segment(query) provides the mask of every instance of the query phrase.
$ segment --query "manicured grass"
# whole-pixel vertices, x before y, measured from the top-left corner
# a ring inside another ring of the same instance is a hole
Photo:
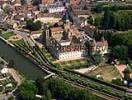
[[[10,39],[8,38],[14,35],[14,33],[12,32],[1,32],[0,35],[1,36],[6,39]]]
[[[86,74],[94,77],[96,77],[96,75],[101,75],[104,80],[107,81],[111,82],[113,78],[121,78],[120,74],[119,73],[116,68],[112,65],[107,65],[103,66],[100,66],[96,69],[95,70],[88,73]]]

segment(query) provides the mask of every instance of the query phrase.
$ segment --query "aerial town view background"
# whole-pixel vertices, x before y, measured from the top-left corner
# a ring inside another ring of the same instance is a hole
[[[132,0],[0,0],[0,100],[132,100]]]

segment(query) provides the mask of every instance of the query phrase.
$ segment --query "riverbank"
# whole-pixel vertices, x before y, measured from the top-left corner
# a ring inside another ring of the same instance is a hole
[[[0,39],[8,45],[15,49],[15,50],[21,54],[32,62],[42,70],[48,74],[51,74],[51,72],[46,70],[39,65],[35,60],[35,58],[34,60],[30,54],[24,54],[26,53],[19,50],[20,49],[22,48],[17,49],[19,48],[15,48],[17,47],[15,45],[11,43],[7,40],[0,36]]]
[[[26,76],[26,78],[35,80],[36,78],[40,77],[44,77],[47,73],[42,71],[42,69],[41,69],[30,60],[18,51],[17,48],[13,47],[15,46],[13,45],[6,40],[4,38],[0,37],[0,46],[1,44],[0,49],[0,56],[2,56],[9,60],[13,60],[17,66],[16,66],[17,68],[15,69],[17,69],[21,72]],[[33,73],[35,74],[32,74]]]

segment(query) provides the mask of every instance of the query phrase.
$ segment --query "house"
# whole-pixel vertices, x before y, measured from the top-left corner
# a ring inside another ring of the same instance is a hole
[[[93,46],[92,44],[93,48],[93,53],[99,52],[99,53],[103,55],[108,53],[108,44],[107,40],[104,39],[104,37],[102,37],[101,41],[97,41],[97,43],[94,39],[93,42]]]

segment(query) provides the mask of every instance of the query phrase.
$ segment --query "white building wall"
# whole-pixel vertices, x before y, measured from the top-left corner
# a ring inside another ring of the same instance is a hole
[[[72,51],[74,52],[70,52],[58,53],[58,59],[60,60],[69,59],[80,58],[86,55],[85,52],[86,51]]]
[[[55,8],[49,8],[49,13],[50,13],[63,12],[65,9],[65,7],[57,7]]]

